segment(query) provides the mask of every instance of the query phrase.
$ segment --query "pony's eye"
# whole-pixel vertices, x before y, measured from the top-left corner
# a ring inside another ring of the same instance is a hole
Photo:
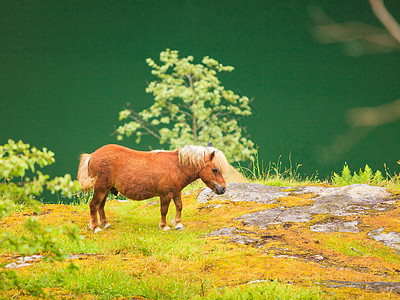
[[[217,174],[218,172],[219,171],[215,168],[211,170],[214,172],[212,173]]]

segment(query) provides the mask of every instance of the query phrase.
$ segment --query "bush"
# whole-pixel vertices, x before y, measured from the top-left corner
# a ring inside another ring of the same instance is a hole
[[[353,184],[357,184],[361,183],[373,185],[377,185],[383,182],[385,179],[382,174],[379,170],[374,173],[371,168],[367,164],[365,167],[363,172],[360,168],[358,175],[356,171],[352,176],[349,166],[348,166],[346,162],[343,168],[341,176],[334,172],[332,179],[332,185],[343,186]]]
[[[44,174],[36,169],[39,167],[42,168],[55,162],[54,153],[44,148],[41,150],[24,143],[22,141],[16,142],[9,140],[7,144],[0,146],[0,219],[12,212],[16,205],[32,208],[35,214],[40,214],[40,202],[36,201],[36,197],[41,195],[46,187],[53,193],[60,192],[65,196],[70,197],[80,189],[79,182],[71,180],[71,175],[67,174],[63,177],[57,177],[51,180],[49,175]],[[67,256],[56,242],[54,236],[59,234],[66,235],[72,241],[78,241],[81,239],[78,228],[75,225],[69,224],[55,228],[51,227],[45,227],[40,224],[35,216],[31,216],[27,220],[25,224],[26,233],[19,236],[14,233],[5,232],[0,235],[0,241],[9,243],[15,252],[25,256],[40,253],[44,254],[44,259],[57,260],[64,260]],[[19,281],[18,277],[14,271],[0,271],[0,278],[1,285],[2,289],[13,288],[23,289],[34,296],[43,295],[43,291],[35,285],[29,286],[22,286]]]

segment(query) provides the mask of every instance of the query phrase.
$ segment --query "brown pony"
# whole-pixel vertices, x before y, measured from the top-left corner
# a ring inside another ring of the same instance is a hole
[[[217,194],[223,194],[227,188],[223,175],[228,169],[229,165],[224,155],[221,151],[211,147],[189,146],[173,151],[166,151],[160,150],[148,152],[137,151],[117,145],[105,145],[91,154],[82,154],[77,177],[84,191],[94,189],[94,194],[90,204],[91,221],[88,227],[96,232],[101,231],[97,218],[97,212],[104,228],[110,227],[105,215],[104,208],[107,197],[110,191],[114,194],[120,193],[129,199],[140,200],[148,199],[156,196],[160,196],[161,218],[159,227],[164,230],[170,229],[167,224],[166,217],[171,199],[173,199],[176,207],[175,224],[175,230],[183,229],[181,222],[181,212],[182,208],[181,191],[185,186],[199,178]]]

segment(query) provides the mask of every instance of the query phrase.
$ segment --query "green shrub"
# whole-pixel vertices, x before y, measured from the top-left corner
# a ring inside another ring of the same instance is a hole
[[[371,168],[367,164],[365,167],[363,172],[361,168],[358,173],[356,172],[352,175],[349,167],[346,162],[340,175],[334,172],[334,173],[331,179],[332,180],[332,184],[338,186],[342,186],[354,184],[358,184],[362,183],[372,185],[376,185],[380,184],[385,181],[385,179],[380,171],[378,170],[374,173]]]
[[[42,168],[55,162],[54,153],[44,148],[41,150],[19,141],[17,143],[10,139],[7,144],[0,146],[0,219],[9,214],[15,209],[16,205],[20,205],[29,207],[33,209],[35,214],[40,214],[40,202],[36,201],[36,197],[40,196],[46,188],[53,193],[60,192],[65,196],[70,197],[80,189],[79,183],[71,180],[71,176],[67,174],[63,177],[57,177],[51,180],[49,175],[44,174],[36,169],[39,167]],[[66,256],[59,244],[56,243],[55,235],[65,235],[72,241],[78,241],[81,239],[78,228],[75,225],[69,224],[55,228],[51,227],[45,227],[40,224],[35,216],[31,216],[26,220],[25,227],[26,233],[19,235],[7,232],[0,234],[0,241],[3,243],[9,243],[13,250],[23,256],[41,253],[44,255],[44,259],[57,260],[64,260]],[[14,288],[23,289],[34,296],[43,295],[43,291],[36,285],[25,285],[21,284],[15,272],[11,271],[1,271],[0,274],[1,289],[7,289]]]

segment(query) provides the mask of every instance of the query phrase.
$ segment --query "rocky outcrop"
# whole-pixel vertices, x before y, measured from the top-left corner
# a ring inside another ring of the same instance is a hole
[[[400,284],[390,281],[400,272],[396,266],[379,269],[385,259],[365,250],[372,249],[361,245],[371,245],[376,241],[392,255],[400,255],[400,226],[395,225],[400,209],[399,197],[393,195],[385,188],[360,184],[341,187],[308,186],[294,187],[280,187],[249,183],[229,183],[225,195],[216,195],[206,187],[198,194],[197,199],[204,211],[218,215],[218,211],[227,215],[232,208],[239,212],[226,226],[207,234],[209,238],[220,239],[228,243],[233,243],[241,247],[245,246],[254,247],[273,257],[283,259],[298,259],[304,262],[316,263],[326,268],[332,268],[340,272],[358,272],[362,274],[382,274],[382,278],[387,275],[388,281],[364,282],[343,281],[340,276],[319,283],[332,288],[347,287],[354,287],[366,290],[400,292]],[[377,266],[369,265],[362,257],[372,257]],[[333,239],[336,246],[325,248],[327,243]],[[341,233],[346,240],[341,247]],[[358,263],[355,263],[354,257],[359,257]],[[330,240],[329,235],[335,235]]]
[[[371,186],[363,184],[358,184],[342,187],[322,187],[318,186],[284,187],[267,186],[259,184],[249,183],[230,183],[227,187],[227,192],[223,195],[216,196],[209,188],[205,188],[197,197],[197,201],[204,204],[212,199],[217,200],[228,200],[234,202],[254,202],[262,204],[275,204],[275,207],[243,215],[235,219],[242,221],[243,225],[250,226],[256,226],[262,229],[266,229],[270,225],[292,222],[308,222],[312,221],[314,216],[321,215],[330,215],[325,220],[309,226],[310,231],[331,233],[332,232],[359,232],[358,220],[345,222],[339,217],[362,215],[376,211],[384,211],[390,209],[394,201],[390,200],[391,193],[381,187]],[[386,245],[400,249],[400,235],[394,232],[382,234],[385,229],[383,228],[369,234],[373,238],[380,241]],[[290,207],[280,206],[280,199],[287,197],[300,197],[306,195],[313,200],[310,204]]]

